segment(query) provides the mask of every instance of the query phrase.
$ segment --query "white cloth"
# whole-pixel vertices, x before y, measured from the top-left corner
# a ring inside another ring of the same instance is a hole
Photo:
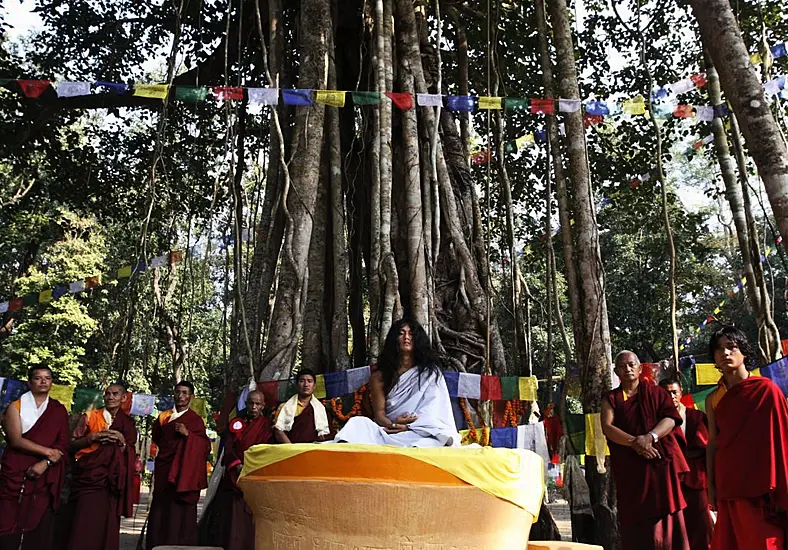
[[[441,94],[437,94],[417,93],[417,102],[419,106],[430,106],[434,107],[438,106],[442,106],[443,102],[443,97]]]
[[[436,377],[426,372],[419,377],[418,368],[414,367],[404,373],[399,379],[386,397],[385,414],[391,421],[404,414],[417,414],[417,420],[408,425],[408,430],[394,434],[389,434],[380,426],[371,419],[364,417],[353,417],[337,435],[334,441],[358,444],[383,444],[401,447],[427,447],[460,446],[461,439],[456,429],[448,390],[442,372]]]
[[[130,410],[130,415],[145,416],[153,414],[155,407],[156,396],[152,395],[134,393],[132,399],[132,404]]]
[[[708,122],[712,121],[714,117],[713,108],[712,106],[696,106],[696,115],[695,115],[698,120]]]
[[[581,100],[577,99],[567,99],[559,98],[559,112],[563,112],[572,113],[579,111],[581,107]]]
[[[359,389],[368,382],[370,375],[370,367],[367,366],[347,370],[348,390],[349,393],[354,392]]]
[[[20,397],[20,413],[22,433],[23,434],[29,431],[36,423],[46,410],[49,402],[49,397],[47,397],[41,405],[37,406],[32,392],[27,392]]]
[[[529,450],[540,456],[547,464],[550,460],[543,423],[539,422],[534,424],[523,425],[517,426],[517,448]]]
[[[91,84],[88,82],[82,82],[62,81],[57,83],[57,93],[58,97],[70,97],[90,95],[91,91]]]
[[[678,94],[688,92],[696,87],[695,82],[688,78],[686,78],[669,85],[666,87],[674,93],[674,94]]]
[[[298,402],[298,395],[294,395],[286,402],[279,413],[276,421],[275,428],[284,432],[289,432],[292,428],[295,419]],[[328,434],[330,430],[324,405],[313,395],[310,402],[314,412],[314,416],[315,428],[318,436],[324,436]]]
[[[168,422],[173,422],[184,414],[189,410],[188,406],[187,408],[180,412],[179,412],[175,409],[176,408],[172,409],[172,413],[169,417]]]
[[[458,381],[458,397],[463,397],[471,399],[480,399],[480,391],[481,375],[470,373],[460,373]]]
[[[279,95],[279,89],[275,88],[248,88],[247,91],[249,103],[253,104],[270,105],[278,105]]]

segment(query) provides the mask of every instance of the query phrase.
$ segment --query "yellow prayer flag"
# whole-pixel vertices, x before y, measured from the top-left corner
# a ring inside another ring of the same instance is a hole
[[[129,265],[118,269],[117,274],[117,278],[120,279],[124,278],[128,278],[131,276],[132,272],[132,267]]]
[[[751,54],[749,57],[751,63],[755,65],[759,65],[762,64],[762,58],[759,52],[758,52]]]
[[[720,313],[721,312],[721,308],[719,307],[717,307],[713,312],[715,315]]]
[[[164,99],[167,97],[169,90],[169,85],[163,84],[135,84],[134,93],[132,95],[142,97],[160,99]]]
[[[606,457],[610,454],[606,438],[603,433],[601,427],[601,420],[600,413],[590,413],[585,415],[585,454],[598,457],[603,451]]]
[[[751,375],[756,376],[761,376],[760,369],[761,368],[757,368],[750,371],[750,373]]]
[[[537,380],[535,376],[529,377],[519,377],[519,399],[525,401],[537,401]]]
[[[201,417],[204,419],[207,418],[207,407],[206,400],[203,398],[194,397],[190,404],[190,408]]]
[[[641,95],[639,95],[631,99],[623,102],[622,108],[623,112],[628,114],[635,115],[644,115],[646,112],[645,98]]]
[[[747,283],[747,279],[745,275],[741,280],[741,284],[743,285]]]
[[[535,142],[535,138],[533,133],[529,133],[529,134],[518,137],[515,141],[518,150],[526,146]]]
[[[486,110],[495,109],[502,109],[502,97],[480,96],[478,106],[479,109],[488,109]]]
[[[71,412],[71,408],[75,386],[69,385],[52,384],[51,389],[48,396],[58,401],[65,407],[68,412]]]
[[[315,382],[315,388],[313,393],[316,398],[321,399],[326,398],[326,390],[325,379],[323,374],[317,374]]]
[[[697,385],[716,385],[721,376],[720,370],[717,370],[714,363],[696,363],[695,367],[696,371],[696,381]]]
[[[316,103],[323,104],[335,107],[345,107],[346,91],[326,90],[316,90]]]
[[[50,288],[50,290],[45,290],[41,292],[40,291],[38,303],[45,303],[51,301],[53,297],[53,292]]]

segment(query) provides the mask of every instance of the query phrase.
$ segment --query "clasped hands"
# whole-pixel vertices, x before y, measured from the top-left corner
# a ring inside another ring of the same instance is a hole
[[[637,454],[647,459],[657,459],[661,458],[661,455],[657,449],[653,446],[654,440],[650,434],[646,434],[630,438],[630,445]]]
[[[403,432],[409,430],[408,425],[416,421],[418,417],[416,414],[411,413],[398,416],[393,422],[391,426],[383,429],[389,434],[394,434]]]
[[[116,430],[109,429],[90,434],[89,439],[90,443],[99,443],[103,445],[110,444],[116,444],[122,448],[125,448],[126,443],[124,435]]]

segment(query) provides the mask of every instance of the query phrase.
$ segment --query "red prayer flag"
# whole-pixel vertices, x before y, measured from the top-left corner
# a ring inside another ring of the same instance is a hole
[[[183,259],[183,251],[181,250],[177,250],[175,251],[171,251],[169,255],[169,261],[170,265],[181,262]]]
[[[500,379],[498,376],[481,375],[480,398],[483,400],[502,400],[502,393]]]
[[[689,77],[698,88],[705,86],[707,82],[707,78],[705,73],[699,73]]]
[[[221,86],[213,86],[212,91],[213,93],[219,101],[243,100],[243,87]]]
[[[414,105],[413,100],[412,94],[402,92],[398,93],[392,92],[386,92],[385,95],[390,98],[397,107],[402,110],[408,110],[412,109]]]
[[[701,148],[703,146],[703,142],[704,141],[700,140],[696,142],[695,142],[692,147],[693,150],[697,150]]]
[[[21,309],[23,305],[23,300],[20,296],[16,298],[12,299],[9,303],[8,311],[17,311]]]
[[[553,99],[546,99],[530,98],[530,104],[531,112],[535,114],[554,114],[555,103]]]
[[[691,118],[694,114],[694,108],[690,105],[682,104],[677,106],[673,113],[675,117],[680,118]]]
[[[89,277],[85,279],[85,288],[93,288],[99,286],[101,283],[101,277],[99,276],[92,276],[94,277]]]
[[[781,343],[782,352],[784,356],[788,356],[788,339],[786,340],[782,340]]]
[[[29,98],[38,98],[50,85],[50,81],[46,80],[18,80],[18,82],[24,95]]]
[[[632,180],[632,181],[630,184],[630,189],[634,189],[640,185],[641,181],[640,179],[636,178]]]
[[[583,120],[584,124],[584,127],[589,128],[587,127],[593,126],[600,123],[604,120],[604,115],[594,115],[584,114]]]
[[[266,404],[274,408],[279,403],[278,396],[278,390],[279,382],[275,380],[259,383],[257,385],[257,389],[261,391],[264,395]]]
[[[697,408],[692,395],[690,394],[686,394],[681,397],[681,398],[680,402],[686,407],[691,409],[695,409]]]
[[[482,165],[486,164],[490,161],[491,157],[490,150],[489,149],[480,151],[471,155],[471,161],[473,165]]]

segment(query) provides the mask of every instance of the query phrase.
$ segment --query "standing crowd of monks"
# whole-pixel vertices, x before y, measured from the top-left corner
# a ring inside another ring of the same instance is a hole
[[[734,327],[722,327],[710,340],[710,352],[722,376],[717,387],[706,400],[706,414],[681,405],[682,387],[677,379],[662,380],[659,387],[641,379],[641,367],[636,354],[624,350],[615,358],[615,371],[622,383],[603,400],[600,424],[609,444],[623,550],[785,550],[788,539],[788,404],[780,389],[771,380],[750,374],[753,352],[744,334]],[[136,431],[134,421],[121,409],[128,392],[122,383],[111,384],[104,392],[104,407],[82,415],[75,429],[70,430],[66,407],[49,397],[53,375],[48,367],[36,367],[28,372],[30,391],[9,406],[2,421],[8,443],[0,464],[0,550],[118,550],[121,517],[133,516]],[[254,521],[238,484],[246,449],[261,443],[310,443],[334,439],[324,406],[314,396],[316,375],[305,368],[296,375],[297,394],[279,407],[272,419],[264,415],[265,399],[259,390],[248,393],[244,412],[229,422],[221,443],[220,481],[198,527],[197,506],[201,491],[208,486],[206,463],[212,447],[202,418],[189,407],[195,393],[191,382],[182,381],[175,385],[173,409],[161,413],[152,428],[152,439],[159,449],[155,464],[152,500],[146,528],[146,550],[162,545],[213,545],[229,550],[254,549]],[[67,457],[73,457],[71,490],[67,503],[55,522],[66,472]]]
[[[788,550],[788,403],[781,389],[768,378],[753,375],[748,367],[754,366],[754,353],[743,331],[726,325],[712,335],[709,351],[721,376],[718,385],[706,400],[705,412],[687,408],[681,403],[682,385],[676,377],[661,381],[659,387],[641,377],[641,365],[636,355],[629,351],[620,351],[615,360],[615,371],[621,382],[602,402],[601,425],[609,445],[612,473],[616,488],[618,517],[623,550]]]

